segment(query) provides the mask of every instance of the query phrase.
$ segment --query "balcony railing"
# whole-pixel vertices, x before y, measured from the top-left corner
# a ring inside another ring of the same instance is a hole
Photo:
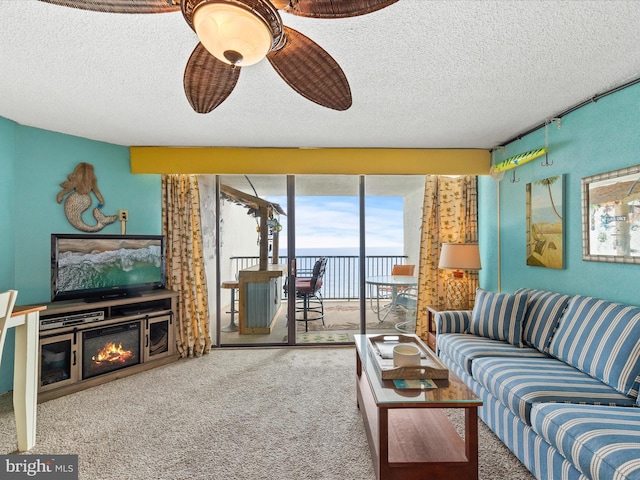
[[[327,265],[323,279],[322,296],[326,299],[333,299],[350,300],[359,298],[359,256],[327,256]],[[377,276],[390,275],[393,265],[406,263],[406,256],[366,256],[366,276]],[[296,261],[298,276],[310,276],[314,265],[318,258],[317,256],[297,256]],[[259,263],[259,257],[238,257],[231,257],[232,265],[236,273]],[[280,258],[279,263],[288,263],[287,256]],[[370,293],[368,288],[364,294],[369,298]]]

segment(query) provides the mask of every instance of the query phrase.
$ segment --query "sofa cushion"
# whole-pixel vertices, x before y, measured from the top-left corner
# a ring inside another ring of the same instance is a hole
[[[518,347],[522,347],[522,326],[526,309],[527,294],[521,294],[517,295],[491,292],[478,288],[476,292],[476,298],[469,326],[469,333],[497,340],[504,340]]]
[[[528,293],[527,307],[524,319],[523,330],[523,340],[524,344],[534,347],[543,352],[547,353],[553,335],[557,327],[561,317],[567,306],[571,297],[567,295],[542,290],[530,289],[519,289],[515,293]]]
[[[472,363],[475,359],[487,357],[524,357],[547,358],[548,356],[531,347],[517,347],[509,343],[503,341],[467,334],[439,334],[437,338],[438,351],[445,354],[470,375],[472,372]]]
[[[621,394],[609,386],[578,370],[556,359],[548,357],[546,358],[511,358],[507,361],[503,358],[482,358],[474,360],[472,364],[472,374],[475,379],[524,422],[530,425],[530,412],[533,404],[542,402],[599,404],[633,407],[636,399]]]
[[[551,342],[549,353],[557,358],[606,383],[621,393],[634,396],[638,395],[638,376],[640,372],[640,307],[628,306],[604,300],[583,296],[576,296],[571,299]]]
[[[445,311],[439,312],[434,315],[434,320],[436,327],[436,335],[447,333],[464,333],[467,331],[471,316],[471,310],[456,310],[452,311]]]
[[[532,427],[537,433],[569,460],[586,476],[595,480],[605,479],[628,480],[640,478],[640,408],[590,406],[582,405],[539,404],[534,406],[531,413]]]

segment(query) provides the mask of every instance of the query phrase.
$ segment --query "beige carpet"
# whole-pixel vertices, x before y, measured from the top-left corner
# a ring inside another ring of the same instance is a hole
[[[374,480],[374,475],[362,420],[355,400],[354,347],[301,348],[292,349],[219,349],[201,358],[184,360],[38,405],[37,454],[79,454],[80,480],[202,479],[225,480],[277,479],[282,480]],[[481,422],[480,427],[480,478],[484,480],[532,480],[532,476]],[[12,453],[17,448],[10,394],[0,396],[0,454]]]

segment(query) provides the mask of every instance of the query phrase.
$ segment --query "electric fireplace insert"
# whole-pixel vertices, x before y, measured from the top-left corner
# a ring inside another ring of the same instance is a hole
[[[140,322],[131,322],[82,332],[82,378],[86,379],[131,366],[140,363],[141,339]]]

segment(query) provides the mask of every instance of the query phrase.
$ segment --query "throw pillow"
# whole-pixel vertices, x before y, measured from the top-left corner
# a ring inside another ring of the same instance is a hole
[[[523,343],[533,347],[544,353],[548,353],[549,345],[567,305],[571,298],[569,295],[534,289],[519,289],[514,292],[515,294],[528,293],[528,299],[526,311],[523,324]]]
[[[476,300],[472,313],[468,333],[497,340],[505,341],[519,347],[523,347],[522,335],[523,321],[525,316],[528,294],[516,294],[494,293],[478,288],[476,292]]]

